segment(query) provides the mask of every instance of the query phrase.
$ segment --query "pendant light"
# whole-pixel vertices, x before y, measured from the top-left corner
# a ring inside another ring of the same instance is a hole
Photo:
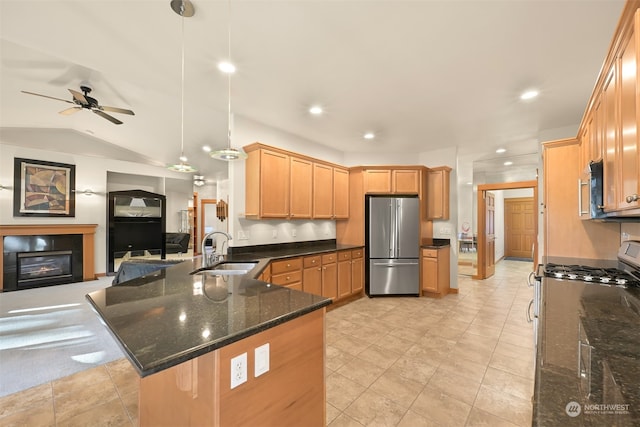
[[[182,35],[181,58],[181,152],[178,163],[168,166],[168,169],[174,171],[188,173],[192,173],[198,171],[194,167],[187,163],[187,159],[184,155],[184,84],[185,76],[184,41],[184,18],[194,16],[195,11],[193,6],[189,0],[171,0],[171,6],[172,10],[181,16]]]
[[[230,1],[227,2],[228,34],[228,65],[231,66],[223,71],[227,73],[228,83],[228,88],[227,119],[228,123],[227,136],[227,147],[222,149],[215,150],[210,152],[211,157],[219,160],[228,161],[239,160],[247,158],[247,154],[243,150],[239,150],[231,147],[231,122],[232,118],[231,107],[231,75],[235,70],[231,62],[231,24]]]

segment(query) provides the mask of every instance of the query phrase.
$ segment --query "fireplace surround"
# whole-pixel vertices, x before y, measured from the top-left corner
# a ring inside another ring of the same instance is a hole
[[[0,291],[9,291],[89,280],[95,280],[94,264],[95,224],[43,225],[24,225],[0,225],[0,247],[2,254],[0,258]]]

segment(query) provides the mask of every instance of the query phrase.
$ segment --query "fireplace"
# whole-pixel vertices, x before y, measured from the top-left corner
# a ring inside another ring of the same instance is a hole
[[[17,289],[69,283],[73,282],[72,257],[73,252],[69,250],[63,250],[59,251],[41,251],[17,253]]]
[[[96,224],[40,225],[0,225],[0,292],[63,284],[91,280],[95,280],[94,263],[94,237],[96,228]]]

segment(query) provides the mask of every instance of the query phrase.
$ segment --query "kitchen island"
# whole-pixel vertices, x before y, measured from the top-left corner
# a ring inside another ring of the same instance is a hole
[[[87,295],[88,300],[106,325],[140,375],[139,422],[141,426],[150,425],[325,425],[324,347],[324,323],[325,307],[331,303],[330,299],[266,283],[254,279],[268,261],[260,259],[255,268],[245,274],[216,275],[205,272],[191,273],[200,269],[201,258],[194,258],[144,276]]]

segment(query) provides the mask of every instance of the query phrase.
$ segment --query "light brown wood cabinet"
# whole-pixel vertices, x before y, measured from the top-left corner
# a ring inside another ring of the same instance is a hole
[[[426,249],[424,247],[421,251],[421,272],[422,294],[428,296],[441,297],[449,294],[450,284],[450,247],[446,246],[438,249]]]
[[[383,168],[364,169],[364,193],[395,194],[421,194],[421,169],[405,169]]]
[[[347,219],[349,215],[349,174],[348,169],[301,155],[258,143],[243,147],[248,155],[245,165],[246,186],[245,191],[245,217],[253,219]]]
[[[271,283],[278,285],[287,287],[298,290],[303,290],[302,281],[302,257],[297,257],[295,258],[290,258],[282,260],[274,261],[270,264],[271,268]]]
[[[338,297],[337,270],[337,257],[335,252],[331,253],[323,254],[322,257],[322,296],[329,298],[335,301]]]
[[[289,215],[291,219],[309,219],[312,215],[312,197],[313,163],[305,159],[294,157],[290,157],[290,200]]]
[[[352,276],[351,253],[350,249],[337,252],[338,263],[337,270],[338,292],[338,297],[339,299],[347,297],[352,294]]]
[[[436,220],[448,220],[450,208],[449,205],[450,177],[451,167],[438,167],[436,168],[430,168],[427,174],[427,203],[426,207],[427,215],[427,219]]]
[[[351,251],[351,294],[360,294],[364,287],[364,253],[363,249],[357,249]]]
[[[302,291],[321,296],[322,294],[322,268],[321,255],[312,255],[303,257],[303,272],[302,287]]]

